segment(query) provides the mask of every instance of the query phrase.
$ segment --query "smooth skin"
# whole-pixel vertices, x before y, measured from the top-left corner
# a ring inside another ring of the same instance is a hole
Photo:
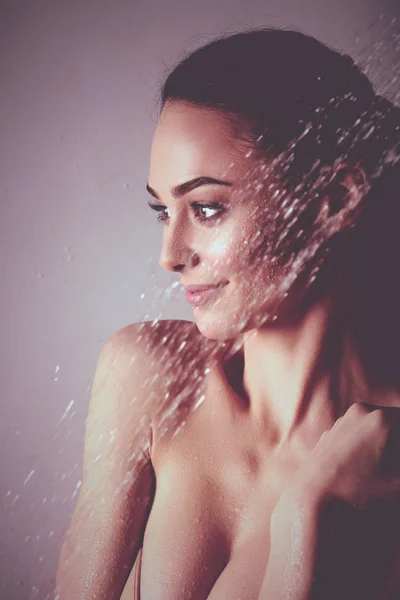
[[[228,600],[307,600],[332,597],[394,600],[400,593],[400,540],[397,517],[400,497],[398,436],[400,399],[393,389],[375,387],[357,352],[352,330],[339,307],[346,265],[322,297],[308,299],[297,287],[277,309],[276,298],[266,297],[265,287],[285,274],[274,261],[255,262],[247,243],[260,227],[257,210],[265,219],[265,196],[244,193],[259,159],[229,120],[212,110],[177,102],[165,105],[153,138],[148,187],[164,225],[160,266],[179,275],[183,285],[228,282],[215,298],[193,309],[195,324],[182,321],[162,321],[154,329],[150,323],[130,325],[113,336],[106,345],[99,360],[89,412],[85,449],[83,484],[60,561],[57,579],[61,600],[98,598],[112,600],[129,598],[131,580],[127,580],[139,548],[143,543],[142,600]],[[342,181],[349,199],[359,199],[358,173],[344,165]],[[172,421],[163,419],[180,391],[186,390],[180,409],[174,413],[185,423],[176,436]],[[258,316],[273,306],[277,318],[258,327]],[[219,351],[221,339],[240,344],[231,355]],[[221,181],[191,188],[182,184],[201,177]],[[128,458],[133,454],[145,457],[135,471]],[[329,213],[329,197],[322,203],[320,218]],[[117,429],[114,445],[108,443],[110,429]],[[130,472],[124,493],[110,492],[121,486]],[[134,435],[140,422],[143,435]],[[348,560],[340,562],[349,546]]]

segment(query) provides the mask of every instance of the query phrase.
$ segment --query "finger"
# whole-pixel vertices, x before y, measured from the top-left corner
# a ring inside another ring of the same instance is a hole
[[[400,407],[396,406],[389,406],[375,405],[370,403],[362,402],[358,402],[366,411],[371,412],[379,410],[383,412],[389,419],[396,420],[400,420]]]
[[[379,421],[389,427],[393,434],[400,437],[400,407],[394,406],[380,406],[367,403],[359,403],[364,411],[371,414],[374,413],[379,413]]]
[[[375,405],[370,403],[364,402],[360,402],[357,404],[361,405],[364,408],[369,412],[371,412],[375,410],[382,410],[383,407],[379,405]]]

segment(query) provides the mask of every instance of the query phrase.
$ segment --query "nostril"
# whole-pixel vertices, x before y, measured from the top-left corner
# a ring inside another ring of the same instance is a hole
[[[184,266],[183,264],[180,264],[173,266],[173,271],[175,272],[179,272],[183,270]]]
[[[200,261],[199,257],[197,253],[193,253],[193,254],[190,261],[190,265],[193,267],[197,266],[198,265]]]

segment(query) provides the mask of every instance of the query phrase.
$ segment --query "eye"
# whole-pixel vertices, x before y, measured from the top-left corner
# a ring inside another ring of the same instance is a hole
[[[215,203],[211,204],[204,204],[196,202],[193,202],[189,205],[194,209],[196,220],[203,222],[211,222],[219,219],[223,212],[225,212],[225,208],[223,205]],[[161,222],[166,222],[171,216],[165,212],[169,210],[166,206],[148,201],[149,207],[159,213],[156,219]]]
[[[169,217],[164,211],[168,210],[168,208],[162,205],[148,201],[148,204],[151,209],[159,213],[157,216],[157,220],[161,222],[165,222]]]
[[[200,221],[212,221],[220,217],[225,208],[219,204],[204,204],[193,202],[190,206],[195,209],[196,214],[196,218]],[[208,214],[212,212],[215,214]]]

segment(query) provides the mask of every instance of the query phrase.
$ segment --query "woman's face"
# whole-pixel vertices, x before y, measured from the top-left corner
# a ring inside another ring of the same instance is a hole
[[[161,267],[179,274],[182,285],[222,285],[197,306],[193,306],[195,321],[202,334],[211,339],[228,339],[258,326],[260,315],[265,315],[273,304],[271,287],[278,276],[273,259],[265,260],[264,246],[273,217],[266,209],[269,197],[273,197],[276,184],[271,173],[264,175],[262,184],[254,174],[260,172],[260,161],[242,135],[238,136],[237,123],[210,109],[175,101],[165,105],[155,131],[151,153],[148,188],[163,228],[163,244],[160,259]],[[265,158],[262,169],[266,169]]]

